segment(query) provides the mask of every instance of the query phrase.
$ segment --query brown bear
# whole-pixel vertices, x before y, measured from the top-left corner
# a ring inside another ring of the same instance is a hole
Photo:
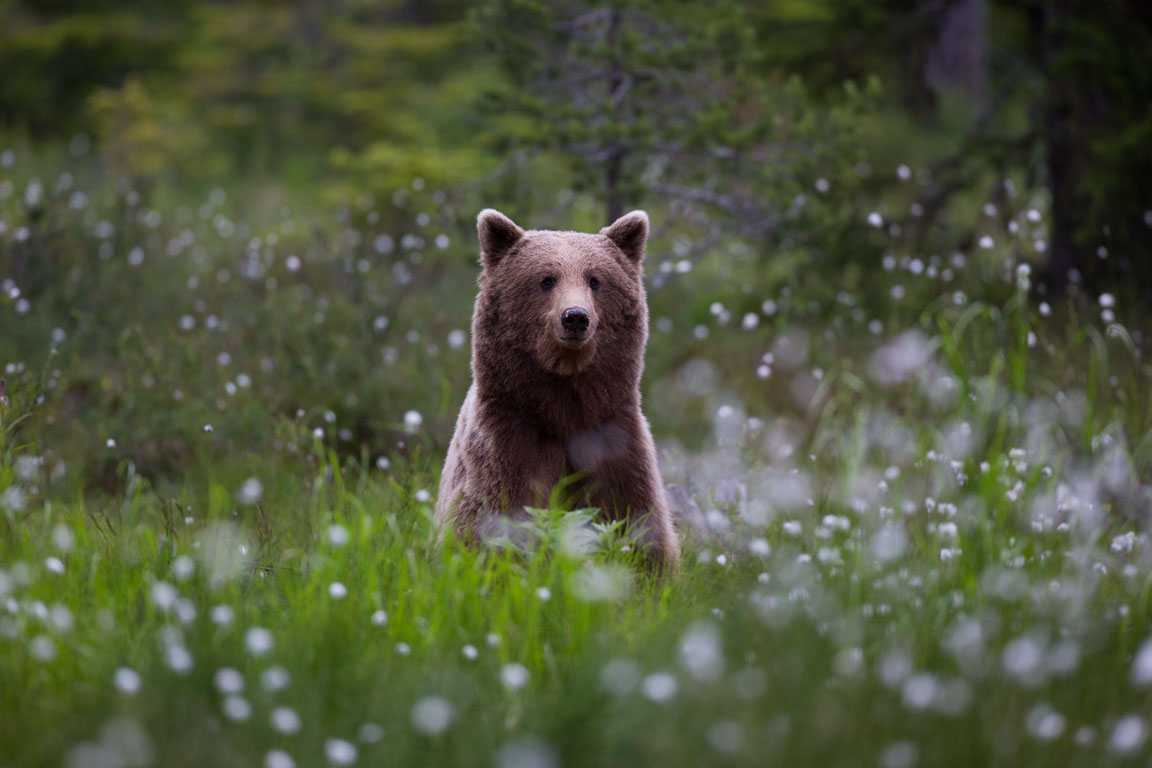
[[[637,532],[640,551],[661,571],[673,571],[679,560],[679,545],[657,465],[654,443],[642,412],[639,385],[648,330],[648,314],[641,265],[650,226],[646,212],[630,212],[596,234],[523,229],[498,211],[486,208],[477,218],[482,267],[472,323],[472,384],[461,410],[442,474],[437,505],[437,521],[467,540],[499,527],[493,524],[518,516],[525,506],[544,507],[561,478],[575,479],[564,491],[575,495],[577,506],[599,508],[601,519],[626,519]]]

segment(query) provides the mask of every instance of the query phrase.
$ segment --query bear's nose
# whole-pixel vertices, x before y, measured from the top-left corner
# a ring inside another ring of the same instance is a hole
[[[571,307],[562,311],[561,318],[561,325],[566,332],[573,334],[582,335],[587,331],[590,324],[590,317],[588,312],[584,308],[578,307]]]

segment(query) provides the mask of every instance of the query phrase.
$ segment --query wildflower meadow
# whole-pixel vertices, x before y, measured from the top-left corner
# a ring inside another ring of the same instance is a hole
[[[529,54],[494,35],[483,52],[454,44],[508,9],[504,3],[338,9],[327,23],[280,7],[260,25],[250,4],[189,3],[199,9],[180,58],[90,91],[85,123],[54,134],[8,126],[0,145],[0,767],[131,768],[139,766],[837,766],[1145,766],[1152,756],[1152,312],[1138,271],[1150,254],[1112,228],[1076,242],[1088,261],[1050,280],[1066,201],[1029,166],[972,148],[947,103],[928,129],[896,112],[892,77],[820,86],[818,66],[804,83],[766,75],[810,65],[757,58],[721,74],[690,62],[760,127],[709,137],[698,165],[664,166],[709,127],[627,120],[634,187],[586,181],[602,126],[552,114],[551,144],[526,127],[537,112],[457,112],[478,86]],[[499,206],[527,226],[596,231],[616,199],[647,209],[654,227],[645,265],[650,321],[642,393],[684,552],[678,573],[656,575],[637,557],[635,531],[566,505],[560,490],[510,536],[466,546],[432,525],[440,468],[470,377],[470,322],[479,266],[474,221],[480,207]],[[728,41],[692,13],[653,3],[627,10]],[[366,62],[390,63],[395,92],[356,91]],[[1141,238],[1152,232],[1152,199],[1135,194],[1123,214]],[[697,49],[688,44],[670,54],[620,47],[670,73]],[[150,40],[125,9],[105,42]],[[575,73],[601,50],[581,37],[564,60]],[[736,27],[766,34],[778,23],[745,8]],[[595,14],[554,30],[613,34]],[[216,71],[251,92],[234,105]],[[267,56],[296,66],[260,81]],[[654,98],[641,76],[622,99]],[[347,133],[309,119],[338,114]],[[702,125],[716,105],[692,102]],[[311,49],[296,36],[325,29]],[[345,56],[315,60],[331,44]]]

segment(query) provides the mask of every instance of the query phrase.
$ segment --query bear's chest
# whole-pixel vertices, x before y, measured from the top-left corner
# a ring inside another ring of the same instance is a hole
[[[529,400],[521,404],[523,414],[530,417],[541,431],[566,443],[574,441],[578,443],[613,421],[616,415],[632,399],[625,393],[614,393],[608,385],[589,382],[573,386],[565,381],[564,385],[542,386],[535,391]]]

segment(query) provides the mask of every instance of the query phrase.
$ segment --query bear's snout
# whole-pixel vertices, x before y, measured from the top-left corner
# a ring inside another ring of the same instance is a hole
[[[578,305],[572,305],[558,311],[553,311],[551,321],[556,341],[564,348],[571,350],[584,350],[590,343],[596,331],[597,321],[593,309]],[[559,305],[564,308],[567,301]]]
[[[573,339],[582,338],[587,334],[590,326],[591,320],[590,316],[587,310],[581,307],[569,307],[561,312],[561,324],[565,337]]]

